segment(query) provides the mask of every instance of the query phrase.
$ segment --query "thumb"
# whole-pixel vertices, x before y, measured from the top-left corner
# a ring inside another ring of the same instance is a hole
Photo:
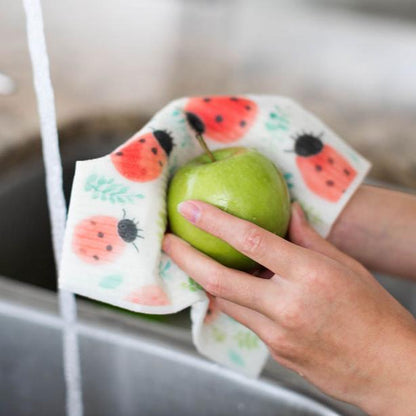
[[[329,246],[334,247],[321,237],[310,225],[301,206],[298,202],[293,202],[291,209],[291,218],[288,235],[290,240],[294,243],[303,247],[328,255],[331,250]]]
[[[339,250],[333,245],[319,235],[311,226],[308,222],[303,210],[298,202],[294,202],[292,205],[292,213],[288,236],[290,241],[300,246],[322,254],[335,260],[357,271],[363,271],[363,266],[358,262]]]

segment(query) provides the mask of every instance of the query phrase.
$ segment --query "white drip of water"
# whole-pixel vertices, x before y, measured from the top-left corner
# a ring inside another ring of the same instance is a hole
[[[49,63],[43,26],[43,20],[40,0],[23,0],[26,17],[27,34],[29,49],[33,70],[34,83],[37,100],[41,131],[43,155],[46,174],[46,184],[52,232],[52,239],[56,264],[60,265],[66,217],[66,207],[62,184],[62,168],[60,156],[54,102],[54,96],[49,69]],[[68,416],[82,416],[83,412],[79,352],[76,322],[76,304],[75,297],[72,293],[59,290],[59,297],[60,311],[63,322],[63,350],[64,372],[66,384],[66,403]]]
[[[4,74],[0,72],[0,95],[5,95],[12,94],[15,90],[15,84],[13,80],[11,78]]]

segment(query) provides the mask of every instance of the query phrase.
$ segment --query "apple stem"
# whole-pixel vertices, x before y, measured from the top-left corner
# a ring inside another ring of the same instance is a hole
[[[210,150],[205,141],[201,133],[196,133],[196,137],[199,143],[204,150],[207,154],[211,160],[211,162],[215,162],[216,160],[213,154]]]

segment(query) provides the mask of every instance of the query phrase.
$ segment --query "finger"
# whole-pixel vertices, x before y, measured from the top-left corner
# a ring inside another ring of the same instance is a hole
[[[277,331],[277,325],[270,319],[264,315],[254,310],[237,304],[225,299],[220,298],[216,298],[215,303],[221,311],[228,315],[248,328],[258,335],[266,344],[270,342],[271,335]]]
[[[178,237],[172,234],[167,234],[164,239],[163,244],[163,249],[179,267],[201,285],[206,291],[214,296],[223,298],[266,314],[272,313],[272,297],[278,285],[268,280],[256,278],[243,272],[226,267],[200,252]]]
[[[219,238],[227,242],[237,250],[269,269],[286,277],[295,276],[302,266],[310,267],[310,262],[304,257],[308,254],[303,249],[248,221],[240,219],[204,202],[192,200],[183,202],[178,205],[179,212],[188,220],[198,227]]]
[[[291,241],[296,244],[308,249],[322,254],[333,259],[358,272],[362,272],[364,268],[360,263],[339,250],[329,242],[321,237],[309,224],[299,203],[296,202],[292,204],[292,213],[288,236]]]

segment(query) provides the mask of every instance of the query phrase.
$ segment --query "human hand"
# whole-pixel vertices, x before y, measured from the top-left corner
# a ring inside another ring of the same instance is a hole
[[[181,239],[171,234],[165,236],[163,248],[176,264],[204,287],[207,292],[216,297],[216,303],[221,310],[254,331],[267,345],[273,358],[281,364],[299,373],[326,393],[334,397],[357,405],[372,415],[414,415],[416,380],[416,325],[413,318],[373,277],[361,264],[341,252],[317,234],[308,224],[299,205],[294,203],[289,233],[289,242],[249,222],[242,220],[200,201],[189,201],[180,205],[182,215],[200,228],[222,239],[272,272],[272,277],[267,280],[225,267],[200,252]]]

